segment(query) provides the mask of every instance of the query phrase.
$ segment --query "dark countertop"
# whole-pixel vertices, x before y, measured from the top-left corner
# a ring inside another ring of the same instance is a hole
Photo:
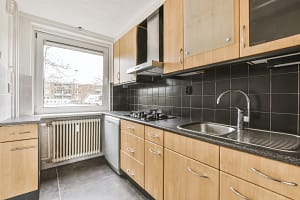
[[[178,117],[174,119],[161,120],[150,122],[143,121],[124,116],[123,115],[129,113],[122,111],[113,111],[111,112],[102,112],[105,114],[132,121],[158,128],[163,129],[175,133],[185,136],[201,140],[207,142],[226,147],[257,155],[287,163],[294,165],[300,166],[300,152],[284,152],[265,148],[249,144],[241,143],[240,142],[231,140],[226,137],[220,136],[215,136],[200,134],[193,133],[179,129],[178,130],[177,125],[187,123],[191,123],[192,121],[190,119]],[[258,130],[257,133],[261,133]],[[244,132],[248,132],[247,130]]]
[[[10,118],[3,121],[0,121],[0,126],[19,125],[17,124],[26,124],[39,123],[41,119],[41,117],[39,116],[33,116],[27,115],[29,116],[22,116],[14,118]]]

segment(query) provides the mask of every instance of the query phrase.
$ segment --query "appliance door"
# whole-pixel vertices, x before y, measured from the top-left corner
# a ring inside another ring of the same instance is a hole
[[[104,155],[107,161],[112,168],[116,173],[120,175],[120,160],[119,162],[120,154],[120,119],[118,118],[113,117],[109,116],[104,116],[104,130],[103,139]]]

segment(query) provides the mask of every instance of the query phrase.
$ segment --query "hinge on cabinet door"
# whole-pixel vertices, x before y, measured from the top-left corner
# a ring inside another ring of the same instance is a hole
[[[39,37],[38,36],[37,32],[35,32],[35,38]]]

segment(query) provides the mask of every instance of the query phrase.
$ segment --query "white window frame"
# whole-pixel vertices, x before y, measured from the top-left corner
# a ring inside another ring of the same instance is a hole
[[[35,55],[34,78],[34,93],[34,114],[51,114],[68,113],[91,112],[95,112],[100,111],[109,110],[109,47],[101,46],[77,40],[38,31],[36,31],[35,50]],[[68,106],[48,107],[44,107],[44,43],[54,43],[59,45],[66,46],[70,49],[72,48],[84,52],[100,52],[103,56],[103,78],[102,105],[78,106]]]

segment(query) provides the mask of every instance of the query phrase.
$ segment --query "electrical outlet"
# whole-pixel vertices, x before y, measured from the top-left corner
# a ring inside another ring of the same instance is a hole
[[[192,95],[192,86],[186,86],[186,87],[185,91],[186,95]]]

